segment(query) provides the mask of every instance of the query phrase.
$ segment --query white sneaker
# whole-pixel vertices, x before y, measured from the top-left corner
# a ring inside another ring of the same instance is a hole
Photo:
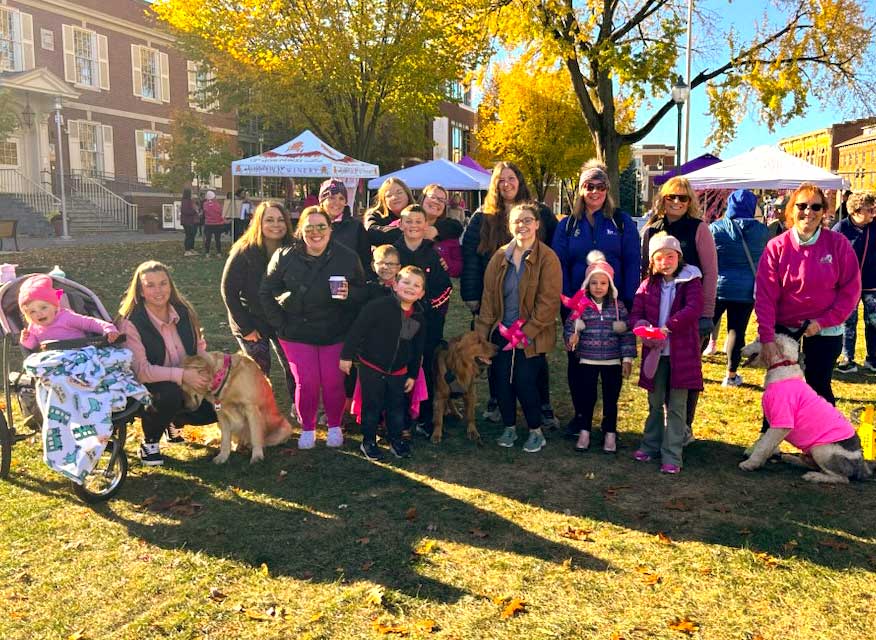
[[[731,378],[729,375],[725,376],[721,384],[722,387],[740,387],[743,383],[742,375],[738,374],[736,376]]]
[[[717,351],[717,347],[715,339],[710,339],[706,348],[702,353],[703,356],[709,356],[714,355]]]
[[[344,441],[342,428],[338,427],[332,427],[328,429],[327,435],[326,446],[332,448],[337,448],[342,446]]]
[[[315,444],[315,437],[316,433],[314,429],[309,431],[302,431],[299,437],[298,442],[298,449],[310,449],[314,448]]]

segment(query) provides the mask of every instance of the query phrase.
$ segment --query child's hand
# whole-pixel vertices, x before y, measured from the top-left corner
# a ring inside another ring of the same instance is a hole
[[[624,361],[622,364],[622,375],[624,379],[628,378],[631,374],[632,368],[632,362],[628,361]]]
[[[413,389],[415,383],[415,379],[413,378],[407,378],[405,382],[404,388],[404,392],[406,393],[410,393]]]
[[[106,336],[109,343],[114,343],[119,337],[120,333],[116,331],[112,331],[108,333],[107,332]]]
[[[340,360],[339,364],[339,368],[345,375],[349,375],[351,371],[352,367],[352,360]]]
[[[570,335],[567,342],[567,348],[569,351],[573,351],[576,349],[579,339],[578,333],[577,332]]]
[[[22,329],[20,336],[20,341],[25,341],[29,340],[30,336],[30,334],[29,329],[26,327]]]

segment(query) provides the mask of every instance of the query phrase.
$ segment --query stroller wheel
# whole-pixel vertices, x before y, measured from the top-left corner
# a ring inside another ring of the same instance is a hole
[[[0,478],[6,478],[10,470],[12,452],[13,434],[7,423],[5,416],[0,410]]]
[[[85,502],[91,504],[105,501],[110,499],[118,492],[125,480],[128,470],[128,459],[123,447],[117,439],[111,439],[108,444],[94,469],[86,478],[82,484],[72,483],[73,489],[79,498]]]

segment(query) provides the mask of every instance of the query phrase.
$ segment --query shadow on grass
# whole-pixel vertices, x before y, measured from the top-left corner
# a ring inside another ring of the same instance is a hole
[[[168,473],[147,471],[130,476],[121,495],[98,513],[126,527],[130,534],[165,549],[180,548],[238,561],[256,568],[265,562],[272,575],[324,582],[369,580],[404,593],[444,603],[454,602],[467,593],[462,589],[429,575],[432,556],[441,553],[442,544],[453,543],[525,556],[559,564],[570,558],[577,567],[602,571],[610,565],[569,545],[553,542],[518,526],[515,522],[438,491],[395,470],[394,465],[373,465],[350,451],[271,449],[265,463],[251,468],[246,456],[234,454],[227,465],[220,467],[210,464],[210,458],[182,461],[165,458]],[[202,507],[193,518],[165,512],[157,516],[141,506],[152,494],[164,499],[187,495]],[[415,551],[426,540],[435,540],[435,549],[418,556]],[[131,516],[127,508],[114,507],[125,500],[142,512],[144,517]],[[416,466],[416,461],[398,463],[399,468]],[[490,531],[489,538],[480,538],[477,531]],[[415,504],[416,516],[406,513]],[[280,469],[289,472],[281,480]]]
[[[572,454],[573,442],[563,440],[559,433],[549,434],[549,445],[537,455],[528,455],[519,450],[502,450],[493,443],[500,430],[493,426],[480,428],[487,446],[480,450],[466,442],[462,427],[451,421],[447,440],[437,447],[422,442],[418,450],[419,471],[437,479],[479,489],[537,505],[545,509],[654,534],[662,531],[677,541],[691,541],[766,552],[778,557],[792,556],[833,569],[860,568],[876,570],[876,483],[871,481],[846,485],[817,485],[801,479],[804,470],[781,463],[771,463],[758,472],[745,472],[736,467],[742,459],[743,448],[716,440],[699,440],[685,449],[685,468],[679,476],[660,475],[657,463],[639,463],[630,458],[641,433],[620,433],[623,448],[614,456],[601,452],[601,435],[596,431],[588,454]],[[454,453],[461,450],[470,452],[462,457]]]

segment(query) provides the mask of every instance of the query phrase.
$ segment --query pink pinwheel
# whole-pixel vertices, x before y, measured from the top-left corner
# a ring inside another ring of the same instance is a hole
[[[585,290],[579,289],[572,298],[561,295],[561,301],[566,307],[572,310],[568,317],[573,322],[581,317],[585,309],[590,308],[599,309],[586,294]]]
[[[646,326],[642,325],[638,325],[633,329],[633,333],[644,340],[646,339],[655,340],[665,340],[667,336],[663,332],[660,328],[649,325]]]
[[[505,351],[514,349],[519,345],[526,347],[529,343],[527,338],[521,329],[525,322],[523,319],[517,319],[509,328],[500,323],[498,327],[501,336],[508,340],[508,344],[502,349]]]

